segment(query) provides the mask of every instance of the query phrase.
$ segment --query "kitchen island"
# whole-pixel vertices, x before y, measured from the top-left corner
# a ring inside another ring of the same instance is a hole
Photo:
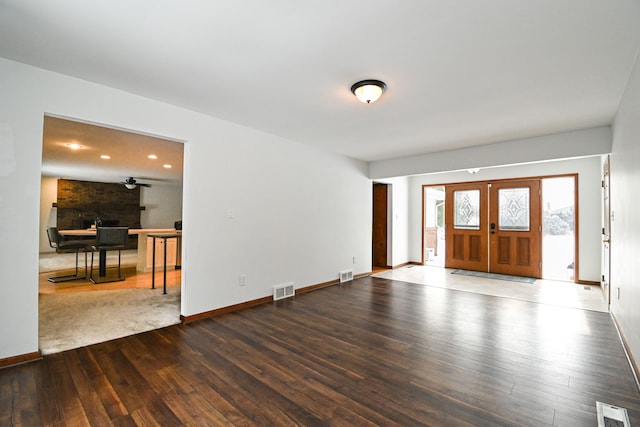
[[[153,239],[147,236],[151,234],[181,233],[181,231],[171,228],[162,228],[134,229],[130,228],[128,231],[129,235],[138,235],[137,264],[136,269],[140,272],[148,272],[152,270],[152,259]],[[180,259],[177,253],[178,247],[175,240],[168,242],[167,253],[167,268],[172,269],[176,267],[176,259]],[[59,230],[59,233],[64,236],[96,236],[96,228],[88,228],[90,229]],[[160,271],[164,267],[162,258],[156,260],[155,270]],[[157,240],[156,245],[163,245],[166,243],[161,240]],[[155,249],[160,251],[164,251],[163,247]]]

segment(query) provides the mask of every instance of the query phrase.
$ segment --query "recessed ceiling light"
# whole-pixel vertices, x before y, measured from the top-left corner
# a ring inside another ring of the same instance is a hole
[[[65,144],[65,146],[73,150],[78,150],[84,148],[82,145],[75,143],[69,143]]]
[[[151,159],[156,159],[158,158],[157,155],[153,154],[148,155],[148,158]]]
[[[168,169],[173,167],[171,166],[173,165],[168,164],[164,164],[163,167]]]
[[[101,155],[100,158],[103,159],[108,160],[106,159],[110,159],[112,158],[108,155]]]

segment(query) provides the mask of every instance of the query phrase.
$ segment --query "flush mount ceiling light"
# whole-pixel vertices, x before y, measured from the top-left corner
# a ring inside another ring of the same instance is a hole
[[[386,85],[384,82],[377,80],[364,80],[356,83],[351,86],[351,91],[358,99],[364,103],[370,104],[380,98],[382,94],[386,89]]]

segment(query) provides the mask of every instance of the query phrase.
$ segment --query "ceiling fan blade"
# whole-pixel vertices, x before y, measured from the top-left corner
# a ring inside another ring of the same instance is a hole
[[[129,189],[133,189],[137,186],[147,187],[150,188],[151,184],[142,183],[138,183],[136,179],[132,177],[128,177],[130,178],[126,178],[124,182],[120,183],[124,185]]]

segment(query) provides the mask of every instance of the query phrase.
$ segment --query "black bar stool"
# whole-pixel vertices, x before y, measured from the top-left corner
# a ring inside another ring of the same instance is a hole
[[[57,250],[75,250],[75,274],[63,276],[56,276],[48,278],[48,281],[55,283],[69,281],[86,279],[87,275],[87,251],[88,247],[91,243],[91,241],[85,240],[66,240],[58,231],[58,227],[47,227],[47,234],[50,246],[51,247]],[[83,277],[78,275],[78,254],[80,250],[83,250],[85,254],[85,269]]]
[[[128,236],[128,227],[98,227],[96,231],[96,243],[91,247],[92,251],[90,275],[89,280],[94,284],[126,280],[121,273],[121,250],[125,249]],[[100,259],[100,268],[99,277],[106,277],[106,253],[111,250],[118,250],[118,273],[116,279],[108,280],[95,280],[93,276],[94,252],[98,250]]]

